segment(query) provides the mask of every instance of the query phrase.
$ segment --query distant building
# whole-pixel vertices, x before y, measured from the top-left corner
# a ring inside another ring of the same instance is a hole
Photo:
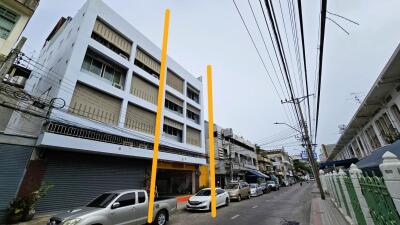
[[[399,78],[400,70],[400,45],[399,45],[385,66],[365,98],[345,129],[331,152],[328,152],[328,160],[339,160],[353,158],[362,158],[367,156],[378,148],[392,143],[400,138],[399,130],[400,128],[400,82]]]
[[[262,153],[264,156],[274,161],[272,162],[274,173],[274,174],[278,176],[282,182],[287,182],[290,180],[288,179],[293,179],[293,160],[291,156],[289,156],[287,152],[282,148],[283,149],[279,149],[267,150]]]
[[[255,145],[244,138],[233,133],[233,129],[229,128],[225,129],[215,124],[214,125],[214,136],[215,164],[216,182],[217,186],[224,187],[229,182],[233,180],[245,180],[246,171],[257,170],[257,155]],[[206,144],[205,143],[207,155],[209,151],[209,143],[208,132],[206,132],[205,136]],[[205,130],[207,131],[209,125],[207,121],[205,121]]]
[[[20,36],[36,9],[39,3],[39,0],[2,0],[0,3],[0,61],[3,61],[8,55]]]

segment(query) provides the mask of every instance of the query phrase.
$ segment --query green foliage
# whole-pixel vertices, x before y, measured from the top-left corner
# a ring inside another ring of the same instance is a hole
[[[310,174],[312,173],[311,167],[305,163],[299,160],[294,160],[293,162],[294,170],[297,172],[302,172],[302,173],[306,172]]]
[[[23,211],[26,206],[26,203],[24,199],[20,197],[18,197],[11,201],[8,208],[8,215],[12,216],[17,215],[22,215]]]

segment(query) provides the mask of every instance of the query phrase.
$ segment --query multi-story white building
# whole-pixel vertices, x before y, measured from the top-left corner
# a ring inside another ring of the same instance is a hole
[[[352,158],[362,158],[367,156],[378,148],[392,143],[400,138],[399,129],[400,131],[400,74],[400,45],[399,45],[385,66],[353,117],[348,124],[331,152],[328,152],[328,161],[333,160],[340,160]]]
[[[37,158],[43,161],[43,180],[52,182],[54,187],[38,206],[39,211],[46,211],[64,208],[79,204],[103,191],[121,188],[140,188],[148,185],[153,148],[161,52],[159,48],[103,2],[98,0],[88,0],[75,16],[61,19],[47,39],[38,59],[37,69],[32,73],[40,76],[32,76],[25,87],[31,94],[57,98],[50,114],[50,121],[46,123],[37,141]],[[191,74],[168,56],[164,106],[162,121],[163,130],[160,145],[157,189],[160,194],[187,194],[195,192],[198,187],[199,166],[206,163],[204,143],[202,81]]]

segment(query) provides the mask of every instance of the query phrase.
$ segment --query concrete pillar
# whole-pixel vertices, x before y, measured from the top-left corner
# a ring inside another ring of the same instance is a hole
[[[343,211],[341,212],[345,212],[346,208],[345,210],[344,203],[344,199],[340,191],[339,185],[340,185],[337,178],[338,178],[339,175],[338,174],[335,170],[333,173],[333,178],[334,178],[333,180],[336,188],[335,190],[339,199],[338,200],[340,204],[338,204],[338,207]],[[346,214],[344,213],[343,213],[344,215]]]
[[[362,173],[360,169],[354,164],[352,164],[349,171],[352,182],[361,208],[367,225],[374,225],[374,223],[370,214],[370,212],[366,201],[362,193],[360,184],[358,178],[358,177],[362,175]]]
[[[323,170],[319,170],[319,175],[323,191],[326,192],[327,192],[327,190],[325,178],[324,172]]]
[[[383,175],[385,182],[385,184],[393,200],[395,206],[399,214],[400,214],[400,160],[392,153],[388,151],[382,156],[383,160],[382,164],[378,165]]]
[[[351,201],[350,196],[348,192],[347,187],[344,181],[344,177],[347,176],[345,172],[341,169],[339,171],[339,178],[340,184],[342,187],[344,195],[343,197],[347,204],[347,206],[348,206],[352,224],[358,224],[357,221],[353,207]]]

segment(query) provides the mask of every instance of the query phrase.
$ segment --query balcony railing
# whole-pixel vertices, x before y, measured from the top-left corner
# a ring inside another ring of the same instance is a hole
[[[111,134],[96,130],[89,129],[75,126],[67,124],[56,122],[47,122],[44,127],[44,131],[47,132],[62,135],[78,138],[86,139],[96,141],[120,145],[127,146],[149,150],[153,150],[153,143],[143,141],[134,139]],[[170,153],[175,154],[198,158],[207,158],[204,154],[192,152],[187,152],[189,151],[168,147],[170,146],[160,145],[160,152]]]

